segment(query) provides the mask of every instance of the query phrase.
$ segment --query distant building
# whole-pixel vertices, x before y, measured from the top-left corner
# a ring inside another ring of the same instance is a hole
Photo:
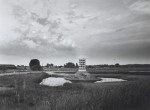
[[[85,58],[81,58],[80,60],[79,58],[79,71],[86,71],[86,59]]]
[[[16,69],[16,66],[12,64],[0,64],[0,70],[5,70],[12,69]]]

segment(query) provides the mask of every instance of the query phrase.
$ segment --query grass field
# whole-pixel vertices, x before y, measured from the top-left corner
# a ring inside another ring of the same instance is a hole
[[[54,87],[40,86],[39,83],[43,80],[41,79],[46,78],[50,76],[44,73],[35,73],[33,74],[16,75],[8,76],[4,76],[0,77],[0,85],[2,86],[13,87],[15,88],[13,90],[5,91],[0,91],[0,110],[150,110],[150,76],[125,75],[115,75],[112,77],[119,77],[127,79],[129,79],[130,80],[126,82],[108,83],[95,84],[93,83],[82,83],[66,84],[62,87]],[[104,77],[106,75],[96,75],[98,76],[102,76]],[[113,76],[107,74],[107,76]]]

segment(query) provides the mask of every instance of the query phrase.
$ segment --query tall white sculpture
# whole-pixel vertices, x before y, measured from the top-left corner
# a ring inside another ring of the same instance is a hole
[[[86,71],[86,59],[85,58],[81,58],[80,60],[79,58],[79,71]]]
[[[85,82],[88,81],[93,82],[98,80],[100,79],[98,79],[93,75],[92,75],[86,71],[86,59],[85,58],[81,58],[80,60],[79,58],[79,69],[78,70],[74,75],[66,77],[65,79],[67,79],[71,81],[78,81],[76,82],[81,81]]]

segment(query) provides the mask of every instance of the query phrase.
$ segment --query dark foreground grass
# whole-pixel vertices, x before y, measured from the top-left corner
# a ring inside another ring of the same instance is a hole
[[[44,78],[50,77],[46,74],[42,73],[37,73],[39,74],[16,75],[12,76],[6,76],[0,77],[0,85],[4,85],[13,87],[15,88],[14,90],[6,91],[0,91],[0,110],[150,110],[150,81],[138,80],[140,81],[132,81],[114,84],[110,83],[104,84],[87,84],[87,87],[83,84],[75,83],[77,84],[65,84],[64,87],[54,87],[40,86],[39,84],[42,80]]]

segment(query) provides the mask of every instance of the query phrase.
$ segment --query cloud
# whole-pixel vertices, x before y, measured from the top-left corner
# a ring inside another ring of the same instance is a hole
[[[36,49],[37,45],[36,43],[31,40],[25,40],[23,41],[25,45],[26,45],[30,48]]]
[[[140,12],[145,13],[146,13],[150,14],[150,1],[138,1],[130,5],[129,9]]]
[[[101,58],[107,59],[115,55],[122,58],[127,56],[131,58],[137,53],[132,51],[136,50],[139,55],[140,51],[144,53],[140,54],[147,57],[142,57],[140,58],[146,59],[149,54],[148,48],[149,38],[150,19],[149,10],[149,1],[143,0],[142,1],[136,0],[106,0],[108,1],[100,0],[12,0],[14,1],[6,0],[1,0],[2,4],[0,12],[0,20],[3,22],[0,22],[0,50],[4,55],[8,55],[26,56],[30,57],[36,56],[43,57],[43,55],[48,58],[52,56],[57,59],[58,57],[62,56],[67,59],[69,57],[84,56],[91,57],[92,56],[98,59]],[[134,47],[131,50],[130,47]],[[120,51],[124,49],[124,52]],[[137,60],[139,56],[141,56],[137,55]],[[142,45],[145,43],[145,46]]]
[[[20,4],[12,5],[7,5],[12,7],[12,9],[13,9],[11,14],[12,22],[16,21],[18,23],[15,23],[11,30],[11,34],[7,34],[9,35],[13,34],[13,35],[18,37],[13,39],[9,36],[9,38],[10,40],[6,40],[5,45],[2,43],[0,44],[4,46],[2,47],[1,48],[1,52],[4,54],[10,54],[8,55],[14,54],[19,56],[30,55],[31,54],[36,56],[37,54],[42,55],[43,53],[47,54],[46,56],[54,55],[59,56],[58,54],[65,55],[67,51],[67,53],[68,55],[74,53],[75,53],[76,49],[75,42],[68,38],[64,37],[61,31],[59,28],[60,23],[58,21],[60,20],[55,19],[51,19],[50,14],[48,9],[44,9],[47,13],[46,17],[39,15],[39,13],[33,12],[31,11],[33,10],[29,10],[21,5]],[[21,53],[24,51],[25,51],[25,53]]]

